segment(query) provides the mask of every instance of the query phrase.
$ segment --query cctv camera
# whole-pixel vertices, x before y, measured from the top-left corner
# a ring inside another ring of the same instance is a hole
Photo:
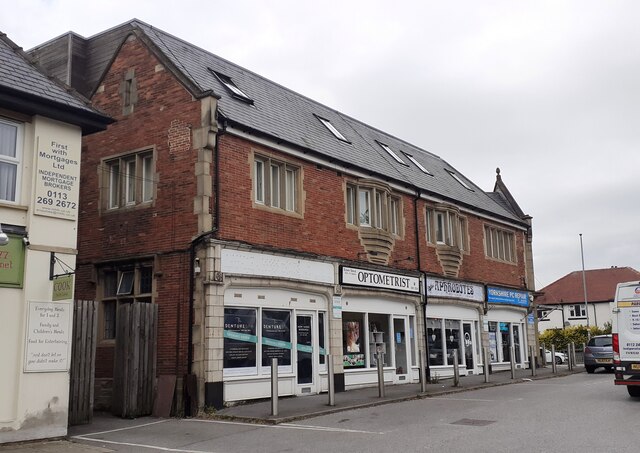
[[[23,237],[22,240],[24,244],[24,245],[28,247],[30,245],[30,241],[29,241],[28,237]]]

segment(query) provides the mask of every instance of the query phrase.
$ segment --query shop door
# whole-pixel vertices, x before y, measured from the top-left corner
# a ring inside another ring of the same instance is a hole
[[[406,331],[407,333],[406,318],[393,318],[394,336],[393,340],[395,358],[396,376],[396,380],[399,382],[407,381],[408,367],[407,340]]]
[[[468,370],[474,370],[475,366],[474,353],[475,349],[474,344],[474,334],[472,324],[469,322],[463,322],[463,330],[464,342],[463,340],[465,358],[466,368]]]
[[[315,334],[316,330],[314,314],[310,313],[299,314],[296,317],[296,358],[297,366],[296,373],[297,387],[296,394],[301,395],[317,393],[316,387],[317,381],[317,372],[318,366],[317,362],[316,345]]]

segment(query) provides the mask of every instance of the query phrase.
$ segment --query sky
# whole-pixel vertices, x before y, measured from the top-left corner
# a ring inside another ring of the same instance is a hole
[[[534,266],[538,290],[571,272],[582,270],[581,233],[585,270],[628,266],[640,271],[640,83],[640,1],[484,0],[435,1],[283,0],[190,0],[172,1],[0,0],[3,12],[0,18],[0,31],[26,50],[71,30],[87,38],[135,17],[333,108],[438,155],[487,192],[493,190],[497,169],[521,208],[533,218]]]

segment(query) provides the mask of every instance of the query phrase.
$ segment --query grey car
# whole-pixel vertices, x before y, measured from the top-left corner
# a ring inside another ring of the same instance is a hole
[[[613,366],[613,358],[612,335],[602,335],[592,337],[587,344],[584,354],[584,362],[587,373],[594,373],[595,369],[599,367],[603,367],[607,370],[611,370]]]

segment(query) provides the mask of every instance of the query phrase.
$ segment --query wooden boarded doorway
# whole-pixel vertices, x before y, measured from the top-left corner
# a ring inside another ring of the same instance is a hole
[[[156,357],[158,306],[152,303],[135,302],[128,304],[121,304],[117,309],[112,409],[114,415],[124,418],[134,418],[151,414],[153,409],[155,380],[156,376]]]
[[[70,371],[69,412],[69,425],[75,425],[91,423],[93,416],[95,367],[98,317],[98,302],[86,300],[75,300],[74,305],[72,347]]]

